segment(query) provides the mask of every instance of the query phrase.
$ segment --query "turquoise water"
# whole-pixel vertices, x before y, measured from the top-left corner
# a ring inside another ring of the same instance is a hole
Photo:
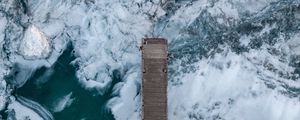
[[[112,88],[114,84],[120,81],[119,73],[118,71],[114,71],[112,76],[113,80],[112,84],[104,95],[100,95],[95,91],[88,91],[81,87],[75,75],[76,67],[70,64],[75,58],[72,54],[72,46],[70,46],[59,58],[55,64],[50,68],[41,68],[36,71],[33,76],[29,79],[25,85],[17,89],[16,94],[30,99],[39,103],[51,112],[56,120],[115,120],[110,110],[106,108],[106,104],[111,97]],[[67,95],[72,92],[72,99],[74,99],[70,106],[66,108],[59,112],[54,112],[53,108],[56,101],[63,97]]]

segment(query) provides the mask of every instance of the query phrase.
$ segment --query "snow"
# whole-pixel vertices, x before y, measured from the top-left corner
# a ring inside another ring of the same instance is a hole
[[[51,46],[47,38],[36,26],[32,25],[33,26],[28,27],[26,31],[23,39],[20,45],[20,46],[19,50],[20,54],[24,56],[24,58],[30,59],[39,58],[44,58],[48,57],[51,51]]]
[[[0,13],[0,34],[1,32],[0,37],[0,42],[1,46],[2,46],[4,38],[4,33],[3,35],[5,28],[6,23],[7,25],[7,21],[5,17],[3,17],[4,15]]]
[[[243,36],[242,36],[240,40],[241,44],[241,45],[246,46],[248,46],[251,40],[250,41],[251,37],[245,35]]]
[[[6,92],[6,88],[7,84],[5,80],[3,80],[4,75],[6,74],[8,70],[6,68],[3,60],[1,58],[0,60],[0,110],[4,109],[5,104],[7,100],[6,99],[7,97]],[[4,37],[5,26],[7,22],[6,18],[2,16],[4,16],[4,15],[0,13],[0,49],[3,49],[4,39],[5,35]],[[2,56],[2,53],[0,53],[0,56]]]
[[[226,17],[227,18],[239,19],[239,16],[238,9],[236,9],[234,5],[230,2],[226,0],[222,0],[220,1],[215,3],[213,7],[209,8],[208,11],[209,12],[214,16],[222,16],[222,15]]]
[[[132,13],[126,7],[122,7],[122,3],[102,2],[98,2],[98,6],[104,5],[108,6],[101,11],[95,11],[89,10],[89,14],[85,15],[85,17],[89,22],[89,28],[83,22],[67,23],[70,24],[76,24],[80,26],[77,32],[72,32],[72,36],[76,36],[75,41],[73,41],[75,49],[75,55],[79,58],[75,61],[79,64],[80,68],[77,72],[79,78],[81,83],[84,83],[87,89],[91,89],[93,87],[99,90],[100,94],[103,88],[111,82],[111,75],[113,70],[119,69],[123,69],[127,64],[136,64],[132,59],[136,60],[139,56],[138,52],[138,48],[140,41],[150,30],[151,26],[150,21],[145,18],[145,16],[136,15]],[[70,19],[77,19],[77,14],[75,9],[74,14],[70,14]],[[74,7],[80,10],[85,7]]]
[[[141,83],[140,54],[139,47],[143,37],[163,37],[169,40],[170,48],[176,48],[185,42],[193,41],[210,40],[205,38],[210,32],[200,26],[199,31],[208,33],[196,33],[195,37],[182,41],[188,35],[187,28],[197,25],[202,14],[215,19],[220,28],[226,27],[230,30],[237,26],[239,22],[244,22],[242,18],[254,15],[264,14],[263,10],[267,9],[271,4],[279,0],[203,0],[182,2],[182,4],[176,3],[176,10],[168,15],[168,10],[159,4],[166,2],[157,0],[152,2],[140,0],[136,1],[117,0],[103,1],[92,0],[93,2],[85,1],[41,0],[28,1],[29,14],[20,16],[24,19],[28,17],[28,27],[24,27],[7,20],[16,18],[9,18],[0,12],[0,50],[4,44],[8,52],[1,50],[0,69],[1,92],[0,99],[0,109],[4,105],[8,94],[5,90],[6,82],[1,78],[9,73],[9,66],[16,63],[21,65],[21,71],[19,82],[24,83],[34,70],[42,66],[50,67],[66,47],[68,43],[72,43],[76,60],[72,63],[78,65],[77,76],[81,84],[87,89],[97,89],[99,94],[103,94],[112,81],[113,70],[121,71],[122,81],[115,86],[113,94],[120,94],[108,101],[107,108],[111,109],[116,119],[121,120],[129,119],[134,120],[140,119],[141,111],[141,97],[139,93]],[[242,46],[251,50],[239,54],[232,51],[225,45],[218,47],[224,51],[192,63],[190,66],[195,66],[196,70],[181,71],[185,67],[184,58],[177,60],[170,65],[170,69],[176,68],[177,74],[170,75],[170,79],[177,79],[183,84],[175,85],[170,81],[168,89],[169,99],[169,117],[173,120],[196,119],[212,119],[217,116],[231,120],[237,119],[242,120],[283,120],[299,120],[299,101],[282,93],[289,91],[284,85],[299,88],[300,84],[298,79],[294,80],[282,77],[278,73],[290,75],[295,71],[295,67],[289,65],[290,58],[300,55],[299,33],[289,38],[279,34],[278,42],[272,46],[263,44],[261,48],[253,49],[249,48],[254,37],[269,34],[271,30],[280,27],[274,24],[265,26],[262,30],[254,35],[243,35],[238,40]],[[71,93],[58,100],[54,111],[60,112],[73,101]],[[18,109],[18,117],[23,117],[22,110],[28,110],[16,102],[10,105],[13,109]],[[3,11],[13,10],[14,2],[5,2]],[[274,49],[287,56],[281,56],[271,53],[269,49]],[[275,71],[268,70],[264,65],[272,65]],[[3,41],[5,34],[12,42]],[[210,18],[200,24],[209,24]],[[6,53],[10,53],[9,60],[6,60]],[[268,88],[267,84],[270,84],[276,88]],[[13,53],[19,48],[18,54]],[[294,16],[299,19],[299,13]],[[0,10],[4,6],[0,3]],[[34,113],[28,109],[30,115]],[[5,33],[6,29],[12,31]],[[189,51],[193,52],[203,52],[201,51]],[[199,36],[204,38],[199,40]]]
[[[286,97],[278,91],[267,88],[263,81],[261,79],[261,75],[257,73],[260,69],[251,62],[251,57],[244,57],[247,56],[251,56],[258,53],[262,56],[269,56],[264,53],[257,51],[253,51],[244,56],[238,55],[227,50],[227,52],[215,55],[215,56],[202,60],[194,64],[198,67],[197,71],[188,74],[184,74],[181,78],[184,84],[177,86],[169,86],[169,107],[169,117],[173,120],[185,120],[196,119],[190,116],[200,116],[205,119],[209,119],[214,116],[219,115],[224,119],[263,120],[296,120],[300,119],[300,115],[298,114],[300,111],[300,104],[296,98],[288,98]],[[171,99],[181,97],[179,96],[185,96],[181,99]],[[220,106],[214,106],[217,102]],[[262,76],[264,76],[268,73],[263,73]],[[205,111],[210,110],[210,113]]]
[[[139,74],[141,71],[137,72],[135,72],[124,77],[126,82],[124,84],[121,89],[120,93],[120,97],[116,97],[108,102],[110,106],[109,106],[114,114],[116,119],[119,120],[129,119],[132,120],[137,120],[141,118],[141,111],[140,113],[141,107],[141,96],[139,95],[137,95],[138,90],[136,84],[140,84],[142,83],[137,83],[135,82],[140,82],[139,79],[141,79],[141,74]],[[129,71],[132,72],[134,71]]]
[[[249,12],[251,14],[256,13],[260,11],[270,4],[271,3],[277,2],[279,0],[233,0],[234,6],[238,6],[238,11],[245,12]]]
[[[33,120],[43,120],[43,118],[41,117],[36,113],[32,110],[22,105],[18,102],[17,101],[13,101],[10,105],[9,103],[8,109],[16,111],[15,112],[15,116],[17,120],[23,120],[27,117],[28,117]]]
[[[38,27],[39,25],[40,31],[42,31],[46,37],[47,35],[49,39],[50,38],[56,37],[61,33],[63,32],[65,25],[63,22],[64,21],[58,20],[52,20],[47,23],[45,24],[37,24]]]
[[[5,104],[7,101],[8,94],[7,96],[6,91],[7,93],[6,88],[7,84],[5,80],[1,80],[0,83],[0,110],[3,110],[5,108]]]
[[[300,55],[300,42],[299,37],[300,39],[300,34],[295,34],[297,35],[294,35],[288,43],[289,47],[295,55]]]
[[[291,100],[283,96],[277,95],[276,94],[278,93],[272,93],[270,94],[262,95],[257,98],[243,99],[237,101],[236,105],[236,109],[232,110],[232,114],[234,114],[238,115],[235,117],[242,117],[246,120],[254,120],[252,119],[259,120],[297,120],[300,118],[299,114],[300,110],[299,107],[300,105],[298,101],[294,99],[295,100]],[[234,119],[233,115],[232,116],[228,116],[229,118]]]

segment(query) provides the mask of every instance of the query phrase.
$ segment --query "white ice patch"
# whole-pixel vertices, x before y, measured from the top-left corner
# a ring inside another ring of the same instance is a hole
[[[243,13],[247,12],[251,14],[256,13],[260,11],[266,7],[270,4],[270,3],[275,2],[280,0],[233,0],[231,1],[235,4],[233,5],[238,7],[238,11],[239,11]]]
[[[237,100],[232,110],[230,110],[228,114],[227,113],[226,118],[231,119],[241,118],[244,120],[299,120],[300,118],[300,114],[299,116],[300,110],[300,103],[295,99],[291,99],[286,97],[282,95],[278,95],[278,93],[274,92],[269,92],[268,94],[264,94],[257,96],[259,97],[247,98],[241,98]]]
[[[226,17],[223,19],[239,19],[239,14],[238,9],[232,4],[233,3],[226,0],[221,0],[219,1],[215,3],[214,3],[213,7],[208,8],[208,12],[212,14],[212,16],[221,16]]]
[[[202,1],[197,1],[193,2],[193,4],[189,6],[183,6],[177,10],[173,16],[169,19],[169,22],[162,26],[156,26],[160,29],[156,31],[159,36],[167,37],[166,38],[170,41],[179,38],[181,34],[180,33],[182,30],[183,29],[191,25],[201,13],[202,10],[206,8],[205,7],[209,6],[209,2],[206,0],[200,0]]]
[[[6,91],[7,87],[6,88],[7,84],[5,80],[0,80],[0,110],[3,110],[5,106],[6,101],[7,103],[7,98],[8,96],[6,92],[8,91]]]
[[[10,105],[9,103],[8,109],[16,111],[15,112],[15,116],[17,120],[26,120],[26,117],[28,120],[28,118],[32,120],[42,120],[44,119],[37,114],[37,113],[30,109],[22,105],[18,102],[17,101],[13,101]]]
[[[73,42],[75,54],[78,58],[75,60],[79,65],[79,69],[77,72],[78,77],[83,86],[89,89],[97,89],[100,94],[104,93],[106,88],[112,81],[112,71],[117,69],[121,71],[128,65],[132,65],[135,64],[139,57],[138,48],[143,37],[148,34],[151,29],[151,24],[146,15],[137,12],[143,8],[137,8],[137,4],[132,4],[115,2],[97,1],[95,6],[92,6],[90,10],[86,10],[86,5],[82,4],[73,7],[68,16],[67,20],[78,19],[78,11],[87,11],[87,14],[80,14],[80,21],[68,21],[67,25],[76,25],[71,33],[75,40]],[[98,10],[97,6],[106,6],[102,9]],[[128,9],[133,8],[135,9]]]
[[[138,74],[142,71],[137,71],[139,72],[135,72],[124,77],[126,81],[126,83],[122,86],[121,90],[120,97],[117,97],[109,101],[109,106],[114,114],[116,119],[119,120],[137,120],[141,119],[141,96],[137,94],[139,89],[137,88],[136,84],[140,84],[142,83],[137,83],[141,78],[140,74]],[[134,71],[130,71],[128,72],[132,72]]]
[[[244,53],[241,55],[225,50],[225,52],[216,54],[215,56],[204,59],[194,64],[199,67],[196,71],[188,74],[184,74],[180,77],[183,84],[178,86],[174,85],[169,86],[168,104],[169,106],[169,117],[173,120],[187,120],[200,118],[207,119],[211,119],[218,116],[224,119],[235,120],[233,119],[244,120],[296,120],[300,119],[300,104],[297,99],[289,98],[279,92],[279,90],[284,89],[279,84],[278,86],[276,80],[282,80],[278,83],[282,83],[290,80],[284,80],[274,73],[265,69],[261,63],[266,62],[274,65],[277,69],[289,72],[294,70],[285,63],[280,62],[278,57],[274,56],[262,49],[263,50],[253,50],[248,53]],[[268,88],[264,83],[269,81],[273,81],[277,87],[273,89]],[[298,85],[298,82],[293,82],[292,85]]]
[[[52,110],[54,112],[60,112],[64,110],[65,108],[70,106],[75,99],[76,98],[71,98],[72,96],[72,92],[68,94],[67,95],[62,97],[63,98],[59,98],[56,102],[55,100]]]
[[[7,21],[5,17],[3,17],[4,15],[0,13],[0,49],[2,49],[3,43],[5,42],[3,42],[5,34],[4,34],[6,23],[7,25]]]
[[[288,43],[289,47],[295,55],[300,55],[300,33],[297,34],[291,38],[291,39]]]
[[[24,85],[26,82],[31,76],[35,71],[37,69],[43,66],[48,67],[50,67],[54,62],[58,56],[56,56],[55,60],[53,56],[52,60],[41,59],[37,59],[33,60],[23,59],[25,58],[19,55],[11,55],[11,62],[17,64],[14,67],[15,70],[19,73],[14,76],[14,80],[13,82],[16,87],[20,87]],[[10,74],[14,74],[12,72],[11,70]]]
[[[240,40],[239,40],[241,45],[246,46],[248,46],[251,40],[251,37],[244,35],[245,36],[241,36]]]
[[[45,36],[43,32],[41,32],[38,28],[33,25],[31,25],[31,26],[27,28],[26,32],[25,32],[23,40],[21,42],[19,49],[20,54],[24,56],[24,58],[29,59],[41,58],[45,58],[48,57],[51,51],[51,46],[46,36]]]
[[[64,21],[58,20],[49,20],[49,22],[47,23],[39,24],[35,26],[38,26],[40,29],[40,31],[43,31],[44,35],[47,35],[45,36],[53,38],[55,37],[63,32],[65,26],[63,22]],[[53,42],[52,40],[51,42]]]
[[[5,64],[3,59],[0,59],[0,110],[4,109],[5,105],[5,104],[7,101],[6,99],[8,95],[7,95],[6,91],[7,87],[6,89],[7,84],[5,80],[3,78],[8,72],[8,70]],[[0,50],[4,49],[3,48],[5,33],[4,35],[5,28],[6,23],[7,25],[7,21],[5,17],[2,16],[5,16],[0,13]],[[2,54],[0,51],[0,56],[2,56]]]
[[[254,13],[258,12],[263,9],[271,3],[276,1],[278,0],[230,0],[232,1],[224,0],[218,0],[214,1],[206,0],[201,0],[197,1],[192,2],[192,4],[188,5],[181,5],[181,7],[176,11],[174,15],[170,17],[169,21],[164,25],[159,24],[157,24],[162,26],[156,26],[160,29],[154,32],[160,36],[166,37],[169,41],[173,41],[177,39],[182,35],[181,33],[184,29],[188,27],[205,11],[207,11],[212,17],[216,17],[217,22],[220,24],[228,26],[232,25],[234,21],[240,20],[240,17],[247,13],[253,14]],[[257,4],[257,3],[262,3],[258,5]]]

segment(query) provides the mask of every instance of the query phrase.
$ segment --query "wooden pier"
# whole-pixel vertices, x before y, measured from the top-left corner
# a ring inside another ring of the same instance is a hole
[[[143,120],[167,120],[167,71],[168,55],[168,51],[167,40],[160,38],[147,38],[143,40],[143,41],[141,49],[142,50],[143,74],[143,79],[142,83],[143,85],[142,89],[143,97],[142,99],[143,103]]]

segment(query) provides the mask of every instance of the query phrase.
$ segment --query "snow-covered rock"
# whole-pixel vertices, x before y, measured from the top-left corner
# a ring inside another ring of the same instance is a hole
[[[51,44],[50,42],[43,32],[39,30],[36,26],[32,25],[30,27],[29,26],[25,32],[24,37],[20,45],[20,46],[19,50],[20,54],[24,56],[24,58],[29,59],[44,58],[48,57],[51,52]]]

